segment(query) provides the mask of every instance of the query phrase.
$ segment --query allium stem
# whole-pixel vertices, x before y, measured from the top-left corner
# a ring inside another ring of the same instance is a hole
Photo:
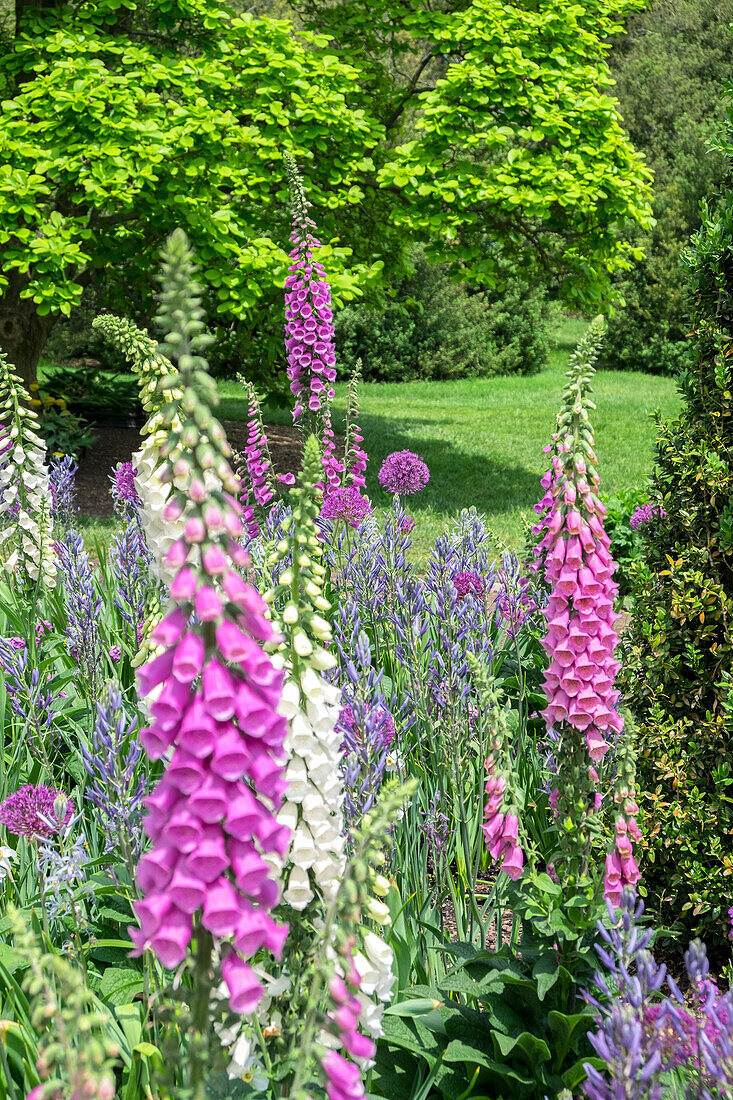
[[[43,931],[48,943],[51,942],[48,922],[48,918],[46,902],[45,879],[43,868],[39,859],[38,864],[39,888],[41,907],[41,914]]]

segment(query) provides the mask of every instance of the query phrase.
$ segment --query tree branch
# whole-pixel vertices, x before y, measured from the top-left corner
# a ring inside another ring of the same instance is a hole
[[[407,103],[412,96],[433,88],[423,88],[418,90],[417,87],[420,78],[430,62],[435,56],[433,47],[431,47],[421,60],[416,71],[413,74],[399,102],[385,122],[384,124],[387,131],[391,129],[404,110]]]

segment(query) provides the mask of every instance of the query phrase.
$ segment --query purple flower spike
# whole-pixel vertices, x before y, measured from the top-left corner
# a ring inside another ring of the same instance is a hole
[[[60,459],[54,459],[51,463],[49,471],[49,485],[51,494],[53,519],[64,529],[68,529],[73,523],[77,511],[75,482],[78,466],[73,456],[65,455]]]
[[[65,797],[64,793],[47,786],[29,784],[19,789],[4,800],[0,806],[0,821],[12,834],[26,837],[32,840],[51,837],[69,822],[74,812],[74,803],[68,798],[59,818],[54,811],[60,807],[56,801],[59,796]]]
[[[661,506],[649,504],[638,507],[631,516],[629,522],[632,529],[636,530],[650,525],[654,522],[663,518],[666,514]]]
[[[94,807],[107,839],[105,852],[116,850],[130,860],[139,858],[143,843],[142,820],[142,801],[145,790],[145,770],[138,767],[142,751],[136,719],[129,719],[125,712],[121,693],[117,685],[111,685],[106,701],[97,704],[97,713],[91,750],[81,745],[83,763],[89,779],[86,788],[86,797]]]
[[[429,480],[429,470],[422,458],[407,449],[389,455],[383,462],[378,475],[380,483],[388,492],[400,495],[416,493],[425,488]]]
[[[130,461],[118,463],[109,479],[111,484],[110,491],[113,498],[115,510],[119,515],[124,515],[130,506],[135,511],[142,504],[135,485],[135,479],[137,472]]]
[[[291,157],[286,158],[291,197],[293,231],[290,238],[295,248],[289,253],[292,261],[285,285],[286,324],[285,337],[291,391],[296,401],[293,411],[293,421],[299,420],[307,407],[311,414],[319,414],[326,399],[334,396],[333,384],[336,377],[334,331],[330,289],[323,266],[313,259],[313,250],[320,248],[320,242],[311,231],[317,227],[307,214],[309,205],[295,164]]]

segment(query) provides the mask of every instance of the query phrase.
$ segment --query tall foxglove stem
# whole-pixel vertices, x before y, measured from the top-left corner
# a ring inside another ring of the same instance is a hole
[[[596,767],[620,734],[624,724],[616,708],[618,694],[613,685],[619,666],[613,655],[617,644],[613,603],[617,588],[611,577],[616,566],[611,559],[609,539],[603,528],[604,507],[598,496],[599,479],[589,412],[596,407],[590,397],[593,365],[605,329],[602,317],[592,323],[570,363],[552,451],[552,467],[541,482],[547,493],[537,508],[545,515],[534,531],[543,535],[536,552],[543,562],[550,595],[544,613],[548,628],[543,644],[550,663],[543,682],[548,703],[543,715],[549,732],[557,735],[558,791],[557,809],[560,820],[572,820],[576,828],[562,831],[565,874],[584,876],[589,869],[592,843],[600,831],[596,816]],[[625,838],[607,858],[606,896],[617,896],[621,886],[637,881],[639,873],[630,850],[629,830],[617,825],[617,835]],[[628,804],[620,805],[621,819],[633,818],[631,791]],[[578,821],[578,805],[585,807]]]
[[[294,247],[290,253],[291,264],[285,286],[286,321],[285,336],[291,392],[295,398],[293,420],[298,421],[307,409],[311,430],[315,430],[326,399],[334,396],[333,386],[336,376],[333,320],[330,289],[323,266],[313,258],[313,251],[321,247],[313,232],[315,224],[308,216],[309,205],[294,160],[286,152],[285,159],[291,195],[292,225],[291,241]]]
[[[345,452],[344,462],[345,472],[345,484],[350,484],[358,488],[364,488],[366,483],[364,475],[368,461],[366,452],[362,446],[363,440],[359,423],[359,407],[358,388],[361,381],[361,361],[359,359],[350,379],[347,394]]]
[[[12,519],[0,532],[0,543],[9,548],[3,549],[4,567],[29,594],[31,590],[39,591],[43,587],[54,587],[56,580],[56,566],[51,535],[52,502],[48,471],[45,463],[46,447],[38,432],[38,419],[20,377],[12,371],[5,356],[0,351],[0,415],[2,419],[4,453],[0,473],[0,514]]]
[[[194,970],[196,1058],[204,1058],[209,1029],[203,1027],[214,977],[207,939],[212,936],[233,1011],[244,1015],[254,1010],[264,991],[247,961],[263,947],[279,956],[287,930],[269,916],[280,894],[262,854],[285,855],[290,832],[275,819],[285,786],[282,757],[286,726],[278,711],[283,679],[261,647],[276,640],[260,597],[240,576],[250,559],[236,540],[242,533],[239,484],[228,462],[230,451],[221,426],[210,412],[218,397],[200,352],[205,345],[200,297],[185,236],[180,230],[170,237],[165,251],[159,323],[168,334],[163,350],[177,360],[178,373],[163,381],[163,389],[184,394],[181,404],[170,402],[161,414],[168,433],[160,451],[165,461],[159,480],[174,485],[164,519],[183,520],[183,533],[166,554],[166,564],[176,572],[170,589],[174,607],[156,627],[152,637],[164,650],[137,672],[141,694],[150,696],[151,723],[139,737],[149,757],[169,760],[162,779],[146,803],[149,812],[145,825],[154,847],[141,861],[137,881],[144,898],[135,905],[140,927],[130,930],[139,953],[149,946],[167,968],[184,962],[192,936],[196,935],[198,963]],[[201,1095],[202,1066],[195,1059],[189,1074],[197,1095]],[[211,470],[219,487],[207,489],[204,478]]]

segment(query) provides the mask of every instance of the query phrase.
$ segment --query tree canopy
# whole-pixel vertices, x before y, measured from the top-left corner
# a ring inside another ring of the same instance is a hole
[[[615,17],[639,6],[638,1],[454,0],[434,6],[428,0],[304,1],[298,23],[230,10],[213,0],[98,0],[80,5],[16,0],[14,28],[0,62],[0,344],[27,379],[32,373],[55,315],[70,313],[88,283],[99,278],[149,294],[151,256],[175,225],[186,226],[220,314],[250,319],[284,282],[288,228],[282,153],[287,149],[303,166],[335,291],[347,295],[400,266],[416,240],[456,262],[465,278],[487,279],[506,256],[522,269],[550,269],[568,300],[595,301],[603,295],[610,273],[628,258],[623,228],[648,216],[646,172],[626,137],[604,88],[608,83],[604,39],[617,28]]]

